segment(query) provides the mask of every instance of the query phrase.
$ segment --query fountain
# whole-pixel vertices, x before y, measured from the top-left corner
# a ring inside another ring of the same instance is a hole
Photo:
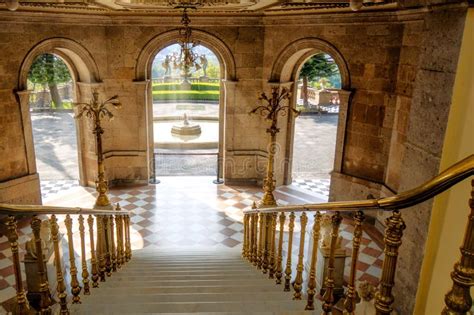
[[[173,135],[184,136],[193,136],[200,135],[201,133],[201,128],[199,124],[189,122],[186,112],[185,114],[184,112],[183,121],[179,123],[172,126],[171,132]]]

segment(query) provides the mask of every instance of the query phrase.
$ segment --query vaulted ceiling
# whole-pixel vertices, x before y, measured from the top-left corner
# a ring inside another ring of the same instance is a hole
[[[82,10],[86,11],[88,10],[130,12],[140,12],[145,13],[154,12],[171,11],[178,7],[186,6],[189,7],[195,7],[201,12],[259,12],[263,13],[270,12],[304,11],[318,9],[339,9],[346,10],[349,8],[356,10],[361,9],[362,7],[374,9],[386,7],[389,2],[393,2],[393,0],[3,0],[5,7],[0,5],[0,9],[21,10],[37,10],[60,11],[69,9]]]

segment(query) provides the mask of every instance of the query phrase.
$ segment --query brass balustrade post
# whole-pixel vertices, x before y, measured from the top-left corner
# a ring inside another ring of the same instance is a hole
[[[282,266],[282,253],[283,241],[284,233],[285,213],[281,212],[279,216],[279,231],[278,248],[278,252],[276,260],[275,274],[276,280],[276,284],[281,284],[281,279],[283,274],[282,271],[283,271]]]
[[[121,264],[124,265],[126,261],[126,241],[125,236],[126,238],[125,225],[125,215],[121,215],[120,217],[121,233],[121,246],[122,256],[122,260]]]
[[[131,244],[130,225],[130,218],[128,215],[123,218],[125,218],[126,234],[126,261],[128,261],[130,260],[132,256],[131,251]]]
[[[276,232],[277,218],[275,213],[271,214],[269,214],[270,219],[269,228],[269,246],[268,244],[269,252],[269,259],[268,257],[269,263],[269,277],[270,279],[274,279],[275,269],[275,244]]]
[[[302,296],[301,292],[302,290],[304,263],[304,253],[305,237],[306,227],[308,219],[306,214],[307,213],[303,212],[300,217],[300,225],[301,229],[300,234],[300,240],[298,260],[297,267],[297,272],[293,286],[295,292],[293,298],[295,300],[301,300]]]
[[[291,212],[289,216],[289,233],[288,242],[287,259],[285,271],[285,280],[284,291],[290,291],[290,286],[292,270],[291,266],[292,264],[292,246],[293,238],[294,226],[295,216],[294,212]]]
[[[392,292],[392,287],[393,289],[397,261],[398,257],[398,250],[402,242],[403,231],[406,226],[399,211],[393,211],[392,216],[386,219],[386,227],[384,239],[385,246],[384,251],[385,256],[382,267],[382,272],[380,284],[380,288],[375,297],[375,306],[377,315],[389,315],[393,310],[392,306],[394,299]]]
[[[89,215],[87,220],[89,228],[90,243],[91,259],[91,273],[92,287],[95,288],[99,286],[98,279],[99,281],[99,275],[97,259],[96,252],[96,248],[94,241],[94,219],[92,215]]]
[[[468,217],[468,221],[464,235],[463,245],[460,249],[461,257],[459,261],[454,265],[454,269],[451,275],[453,283],[452,289],[445,295],[445,303],[446,305],[442,313],[444,315],[465,314],[472,309],[472,299],[470,295],[470,289],[474,282],[474,179],[471,183],[472,188],[471,193],[471,197],[469,201],[470,213]]]
[[[351,265],[349,281],[346,296],[344,303],[344,307],[347,314],[353,315],[355,311],[356,307],[357,297],[357,293],[355,284],[357,268],[357,264],[359,253],[360,246],[363,232],[362,225],[365,218],[363,211],[357,211],[354,215],[354,221],[355,225],[353,235],[353,241],[351,261]]]
[[[98,261],[99,273],[100,282],[105,282],[106,280],[105,273],[106,269],[105,265],[104,234],[103,225],[103,221],[101,216],[97,216],[96,218],[97,226],[97,257]]]
[[[48,281],[46,273],[46,269],[44,261],[43,247],[40,232],[41,234],[41,221],[35,214],[31,222],[31,227],[34,235],[35,251],[37,261],[38,273],[40,282],[40,296],[41,296],[39,305],[40,309],[40,314],[51,314],[51,306],[52,304]]]
[[[252,261],[254,266],[257,266],[258,260],[258,215],[259,214],[255,213],[253,215],[253,236],[254,240],[252,250]]]
[[[81,304],[80,297],[81,287],[79,286],[79,282],[77,276],[77,270],[75,260],[75,255],[73,239],[72,226],[72,220],[70,215],[66,215],[65,224],[67,231],[68,244],[69,254],[70,267],[71,285],[71,292],[73,296],[72,304]]]
[[[268,271],[269,265],[269,257],[270,237],[270,236],[271,214],[263,214],[264,218],[264,224],[263,231],[264,229],[263,244],[263,254],[262,271],[265,275]]]
[[[326,315],[331,314],[333,308],[334,300],[334,296],[333,294],[335,285],[334,282],[335,260],[335,253],[337,242],[339,235],[339,228],[342,221],[342,218],[339,212],[337,212],[331,217],[332,226],[331,235],[330,252],[330,256],[328,261],[327,274],[325,281],[325,290],[323,298],[323,314]]]
[[[112,216],[109,217],[110,233],[110,251],[112,267],[112,271],[115,272],[117,271],[117,264],[116,249],[115,242],[114,223],[114,217]]]
[[[102,215],[103,225],[103,247],[105,262],[105,268],[106,274],[109,278],[111,276],[112,268],[111,246],[110,233],[110,223],[109,216],[104,215],[103,217]]]
[[[61,260],[61,255],[59,247],[59,236],[58,238],[59,231],[59,227],[57,221],[56,215],[51,215],[50,221],[51,227],[51,232],[53,244],[55,258],[55,264],[57,283],[57,295],[59,299],[60,307],[60,315],[69,315],[69,311],[67,305],[67,296],[65,283],[64,278],[62,271]]]
[[[249,232],[248,226],[249,220],[249,216],[248,214],[244,214],[243,222],[244,228],[244,233],[243,231],[244,239],[243,237],[242,256],[243,258],[247,258],[249,238],[248,237],[248,230]]]
[[[25,315],[30,314],[30,308],[23,285],[23,280],[22,280],[20,264],[18,239],[17,224],[16,220],[14,216],[9,216],[7,223],[7,234],[8,240],[10,244],[10,248],[12,253],[12,259],[14,271],[16,288],[16,303],[13,310],[12,310],[14,315]]]
[[[310,271],[308,285],[307,296],[308,294],[305,310],[314,310],[314,297],[316,294],[316,270],[317,256],[318,246],[320,234],[320,227],[322,215],[319,211],[314,215],[313,233],[312,238],[313,242],[310,266]]]
[[[79,223],[79,227],[81,243],[81,252],[82,272],[82,277],[84,292],[83,290],[84,295],[90,295],[89,276],[87,265],[86,255],[85,236],[84,217],[80,214],[78,219]]]
[[[264,243],[265,223],[265,217],[263,213],[259,213],[259,231],[258,250],[257,267],[258,269],[262,269],[263,265],[263,261]]]
[[[121,219],[121,215],[116,215],[115,218],[116,231],[117,245],[117,259],[116,257],[117,264],[117,268],[120,269],[122,265],[122,260],[123,250],[122,243],[123,245],[122,232]]]
[[[248,252],[248,257],[247,257],[250,263],[253,263],[254,261],[253,250],[255,244],[254,233],[254,225],[255,223],[254,214],[250,214],[249,217],[249,236],[250,242],[248,248],[249,254]]]

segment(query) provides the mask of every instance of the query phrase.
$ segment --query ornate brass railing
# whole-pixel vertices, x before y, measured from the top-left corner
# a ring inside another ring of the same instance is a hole
[[[390,211],[391,215],[385,220],[384,251],[384,258],[380,280],[380,286],[375,298],[376,315],[389,314],[393,311],[394,300],[393,291],[398,254],[405,226],[400,210],[416,205],[433,197],[474,174],[474,154],[454,165],[419,187],[391,197],[377,199],[282,206],[259,208],[255,206],[244,211],[244,241],[243,256],[252,263],[263,270],[277,270],[276,283],[281,284],[282,257],[282,247],[286,215],[289,211],[288,240],[284,291],[289,291],[292,278],[292,250],[296,213],[300,212],[300,237],[298,261],[296,267],[296,275],[293,282],[294,299],[301,299],[304,248],[305,244],[305,232],[308,212],[315,212],[314,217],[311,254],[307,285],[307,310],[314,310],[316,263],[322,216],[320,212],[329,212],[331,229],[329,236],[329,257],[325,268],[324,291],[321,300],[323,314],[330,314],[335,308],[335,253],[339,236],[339,229],[342,219],[341,212],[352,213],[354,225],[349,279],[346,292],[338,304],[344,312],[351,314],[355,313],[357,295],[355,289],[356,268],[363,229],[364,210],[377,210]],[[465,314],[471,307],[470,287],[474,284],[474,180],[471,181],[472,191],[469,204],[471,210],[461,251],[461,259],[455,266],[451,275],[453,282],[453,288],[445,297],[446,306],[442,314]],[[277,259],[268,259],[268,253],[273,254],[277,234],[278,240]],[[280,217],[279,234],[275,225],[266,223],[276,221],[276,217]]]
[[[91,295],[90,281],[93,289],[99,286],[99,280],[103,281],[126,262],[131,259],[130,223],[128,211],[122,211],[117,204],[115,210],[97,210],[82,208],[53,207],[49,206],[0,204],[0,214],[7,215],[6,222],[6,233],[11,246],[16,289],[16,303],[12,314],[29,314],[37,312],[43,314],[57,313],[53,310],[54,299],[51,291],[56,289],[60,314],[69,314],[66,279],[70,279],[69,286],[73,304],[81,303],[80,294]],[[18,238],[17,221],[21,215],[22,220],[30,219],[33,236],[34,251],[37,262],[38,278],[40,282],[39,302],[33,306],[28,301],[23,283],[20,261]],[[45,256],[41,230],[45,220],[49,223],[51,238],[53,245],[54,264],[56,272],[56,283],[50,283],[46,271]],[[58,222],[58,215],[64,215],[65,235],[69,254],[64,255],[60,249],[61,234]],[[80,249],[76,251],[74,247],[73,217],[77,217],[79,236]],[[65,257],[69,258],[69,277],[65,276],[63,269]],[[85,222],[87,222],[89,234],[89,248],[86,248],[86,229]],[[78,267],[81,271],[82,288],[78,276]],[[90,252],[90,265],[85,254]],[[75,260],[79,252],[80,262]]]

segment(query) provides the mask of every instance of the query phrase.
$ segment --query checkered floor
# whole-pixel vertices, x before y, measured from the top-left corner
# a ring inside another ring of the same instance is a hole
[[[213,185],[213,177],[195,177],[163,177],[159,185],[138,186],[123,188],[113,188],[110,192],[111,202],[120,203],[122,208],[131,211],[132,249],[162,247],[199,246],[213,246],[230,248],[240,246],[243,237],[242,210],[261,198],[262,194],[260,187]],[[92,207],[94,201],[94,192],[92,188],[79,187],[75,181],[62,181],[60,182],[42,182],[43,203],[49,205]],[[376,282],[380,274],[382,251],[380,245],[364,233],[357,276],[361,280]],[[302,190],[300,185],[280,186],[274,194],[280,205],[313,202],[325,202],[327,198],[327,189],[323,188],[317,193]],[[14,296],[14,279],[11,261],[11,253],[7,239],[3,235],[0,239],[0,301],[6,301]],[[352,235],[350,221],[345,220],[342,226],[341,234],[344,245],[350,253]],[[32,233],[28,222],[21,221],[19,225],[20,242],[22,249]],[[294,244],[298,244],[299,236],[296,229]],[[297,253],[293,251],[294,260],[295,262]]]
[[[316,194],[324,196],[327,198],[329,197],[330,179],[295,179],[292,184],[299,188],[312,192]]]

